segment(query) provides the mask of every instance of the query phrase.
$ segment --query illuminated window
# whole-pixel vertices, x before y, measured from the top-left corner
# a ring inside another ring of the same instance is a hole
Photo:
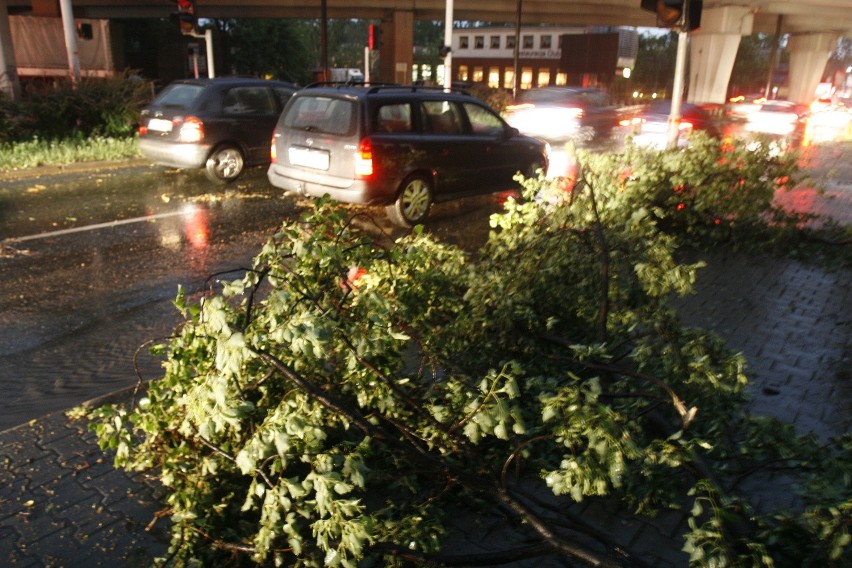
[[[510,49],[514,49],[516,44],[514,35],[507,35],[506,38],[506,48]]]
[[[484,36],[474,36],[474,49],[483,49],[484,47]]]
[[[490,45],[491,49],[500,49],[500,36],[490,36]]]
[[[542,35],[540,38],[540,45],[541,49],[550,49],[552,45],[552,36],[550,35]]]
[[[458,79],[461,81],[468,81],[469,79],[469,73],[468,66],[466,65],[460,65],[458,68]]]
[[[504,73],[504,88],[509,89],[514,88],[514,69],[506,69]]]
[[[500,88],[500,67],[489,67],[488,86],[492,88]]]
[[[475,66],[473,69],[472,80],[474,82],[483,82],[484,78],[484,72],[483,67],[479,66]]]
[[[525,49],[533,49],[534,47],[534,36],[532,35],[524,35],[522,38],[522,47]]]
[[[460,36],[459,39],[459,48],[462,49],[467,49],[469,46],[469,40],[468,36]]]
[[[550,69],[541,69],[538,73],[537,85],[540,87],[548,86],[550,83]]]
[[[532,88],[533,73],[533,69],[530,67],[523,67],[521,74],[521,89],[527,89]]]
[[[561,72],[556,74],[556,85],[561,86],[567,85],[568,81],[567,80],[567,73]]]

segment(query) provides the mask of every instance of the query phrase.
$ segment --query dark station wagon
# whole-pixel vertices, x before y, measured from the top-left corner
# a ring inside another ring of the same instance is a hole
[[[186,79],[172,82],[142,111],[139,132],[140,150],[145,157],[158,164],[179,168],[203,168],[208,178],[219,184],[235,180],[247,166],[268,164],[269,160],[269,140],[276,122],[289,98],[298,88],[291,83],[253,78],[225,77],[210,79]]]
[[[519,187],[514,177],[519,172],[531,177],[540,169],[547,171],[549,148],[546,142],[520,134],[483,101],[464,92],[419,86],[318,84],[301,89],[290,100],[275,129],[268,178],[273,186],[313,197],[329,196],[339,202],[384,205],[392,223],[408,228],[425,220],[433,203],[469,195],[495,192]]]

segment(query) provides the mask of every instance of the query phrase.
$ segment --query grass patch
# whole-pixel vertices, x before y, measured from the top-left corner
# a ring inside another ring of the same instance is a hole
[[[65,165],[79,162],[123,159],[140,157],[137,137],[115,138],[95,136],[85,139],[77,139],[54,141],[35,139],[26,142],[0,143],[0,172],[18,170],[48,165]]]

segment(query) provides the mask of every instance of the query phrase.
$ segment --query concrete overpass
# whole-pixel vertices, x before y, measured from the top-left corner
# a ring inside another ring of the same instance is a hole
[[[689,97],[690,102],[724,103],[731,71],[741,37],[755,33],[789,34],[790,70],[789,99],[809,103],[838,39],[852,36],[852,0],[704,0],[701,28],[690,34]],[[262,17],[267,18],[320,18],[324,11],[328,18],[355,18],[381,20],[385,29],[382,57],[392,68],[412,65],[413,28],[415,19],[444,20],[446,12],[445,0],[197,0],[197,13],[200,18]],[[515,22],[520,5],[523,25],[542,23],[555,24],[655,27],[655,15],[640,9],[640,0],[454,0],[453,20]],[[0,0],[0,56],[7,69],[15,70],[6,14],[25,14],[60,17],[60,3],[72,6],[76,18],[104,18],[165,17],[175,10],[175,4],[169,0]]]

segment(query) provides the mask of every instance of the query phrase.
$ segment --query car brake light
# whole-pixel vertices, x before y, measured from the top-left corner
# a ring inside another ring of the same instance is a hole
[[[144,136],[148,133],[148,129],[147,125],[140,125],[138,129],[138,133],[140,136]]]
[[[645,119],[638,117],[623,119],[619,121],[619,125],[623,127],[639,125],[645,123]]]
[[[372,142],[370,138],[362,138],[355,155],[355,173],[358,177],[365,178],[372,176],[374,172],[373,165],[373,161]]]
[[[276,136],[274,134],[271,141],[270,150],[270,158],[272,163],[277,163],[277,150],[275,140]]]
[[[193,143],[201,141],[204,135],[203,128],[203,123],[200,119],[193,117],[188,117],[184,119],[183,124],[180,128],[178,136],[178,141],[184,143]]]

